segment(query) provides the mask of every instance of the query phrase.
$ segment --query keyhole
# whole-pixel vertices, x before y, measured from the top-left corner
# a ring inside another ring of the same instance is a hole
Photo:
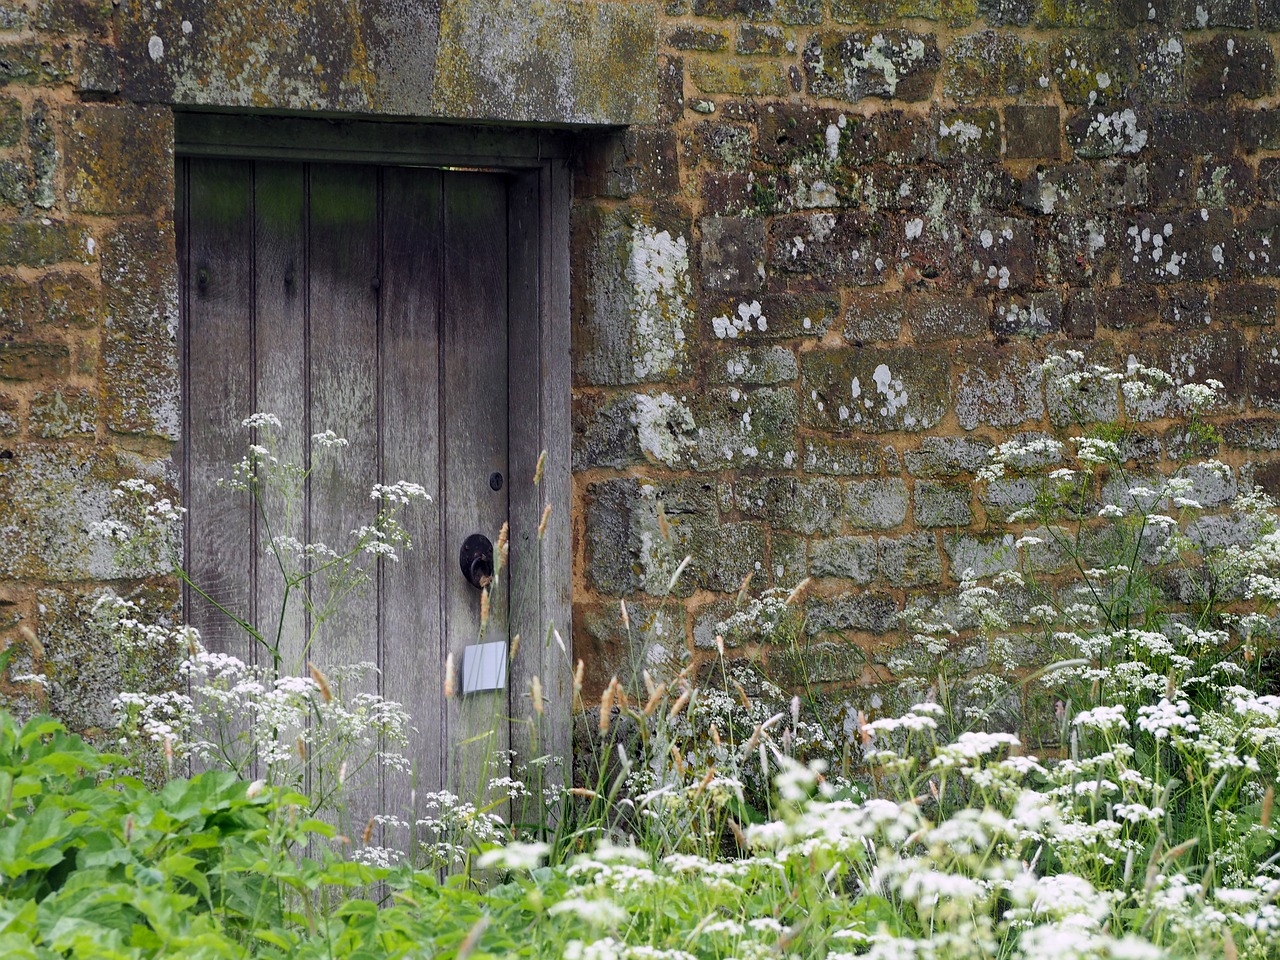
[[[500,491],[503,485],[504,479],[502,473],[498,472],[493,472],[489,479],[489,485],[493,491]]]

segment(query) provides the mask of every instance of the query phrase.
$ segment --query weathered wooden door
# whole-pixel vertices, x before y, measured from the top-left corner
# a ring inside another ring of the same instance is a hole
[[[480,758],[507,749],[519,690],[444,699],[445,658],[478,641],[480,594],[462,575],[457,554],[466,536],[479,532],[495,541],[516,499],[533,500],[531,476],[512,477],[511,446],[527,444],[511,413],[530,403],[520,383],[529,376],[525,328],[509,324],[509,305],[527,279],[509,262],[527,230],[536,244],[536,224],[513,223],[509,176],[497,172],[193,157],[179,160],[178,212],[185,396],[184,471],[189,518],[187,559],[194,580],[228,608],[258,624],[271,619],[281,605],[281,578],[265,548],[271,534],[253,516],[249,497],[215,485],[244,453],[242,418],[255,411],[275,413],[284,424],[284,456],[313,468],[299,507],[305,540],[337,546],[374,517],[373,484],[410,480],[424,485],[434,501],[402,515],[415,546],[396,562],[380,562],[371,585],[346,599],[337,615],[323,623],[305,657],[301,645],[313,624],[295,603],[286,630],[285,663],[295,669],[306,659],[331,665],[373,661],[380,671],[370,688],[409,707],[418,731],[409,752],[417,793],[475,781]],[[260,661],[263,655],[236,626],[196,597],[189,600],[188,619],[203,630],[207,646]],[[376,811],[408,814],[410,779],[385,777],[373,795],[362,798],[354,822]],[[317,448],[311,437],[330,428],[351,443],[339,456]],[[505,580],[494,599],[497,638],[504,639]],[[516,450],[524,474],[537,451]],[[512,564],[532,539],[524,528]]]

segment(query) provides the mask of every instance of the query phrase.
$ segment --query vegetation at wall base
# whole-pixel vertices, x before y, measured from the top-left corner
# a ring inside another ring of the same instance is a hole
[[[1280,600],[1280,526],[1276,506],[1215,460],[1194,457],[1156,470],[1131,456],[1143,409],[1179,414],[1199,447],[1212,448],[1215,384],[1176,386],[1156,369],[1105,370],[1072,353],[1049,364],[1078,418],[1058,436],[1022,436],[997,445],[979,483],[1022,502],[1004,518],[1019,534],[964,578],[956,595],[908,611],[891,666],[904,702],[868,715],[830,697],[805,665],[804,586],[751,596],[747,584],[702,661],[639,664],[586,708],[580,664],[573,683],[581,732],[573,786],[556,788],[549,757],[497,757],[474,797],[440,791],[424,798],[434,814],[409,825],[387,816],[350,826],[343,814],[347,771],[396,759],[387,748],[408,724],[396,705],[347,695],[340,670],[257,676],[205,651],[185,629],[150,625],[131,601],[104,600],[116,642],[139,651],[185,642],[194,699],[175,700],[173,691],[121,694],[118,756],[89,745],[49,718],[0,719],[0,953],[29,958],[532,958],[590,960],[1109,958],[1272,958],[1280,955],[1280,828],[1273,809],[1280,770],[1280,695],[1276,694],[1276,607]],[[742,637],[796,652],[802,682],[785,690],[733,645]],[[261,717],[253,735],[224,720],[233,692]],[[185,755],[227,768],[176,777]],[[135,504],[162,531],[174,512]],[[529,722],[538,730],[542,692],[534,677]],[[626,632],[636,630],[624,601],[617,612]],[[383,538],[365,534],[348,556]],[[318,778],[314,761],[338,768]]]

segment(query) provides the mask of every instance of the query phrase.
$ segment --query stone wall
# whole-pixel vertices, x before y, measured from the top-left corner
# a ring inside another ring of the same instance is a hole
[[[1069,348],[1121,367],[1133,356],[1188,380],[1221,379],[1231,402],[1218,423],[1238,478],[1276,489],[1280,423],[1280,336],[1275,333],[1280,129],[1275,76],[1280,4],[1250,0],[672,0],[660,24],[659,123],[630,128],[610,170],[587,188],[576,212],[575,427],[579,546],[576,641],[594,656],[594,683],[676,651],[706,656],[745,576],[753,592],[814,577],[805,609],[810,677],[880,685],[900,644],[898,612],[951,595],[964,568],[987,575],[1010,561],[1007,517],[1035,492],[1025,481],[976,491],[972,479],[995,440],[1063,424],[1065,410],[1039,369],[1043,357]],[[1183,437],[1153,412],[1142,456],[1152,463],[1176,451]],[[794,650],[765,651],[766,671],[786,684],[803,679]],[[652,630],[627,633],[620,624],[619,598]],[[671,598],[659,599],[678,560],[693,555]],[[888,686],[853,696],[869,711]]]
[[[86,732],[110,724],[110,703],[124,666],[90,623],[93,595],[105,585],[149,597],[150,609],[171,613],[178,589],[156,557],[124,568],[91,529],[110,514],[112,490],[121,478],[144,476],[176,497],[172,455],[181,439],[176,248],[174,229],[174,108],[270,109],[384,119],[402,117],[517,123],[626,124],[654,119],[655,87],[633,82],[632,68],[653,69],[655,9],[644,3],[565,0],[354,0],[338,3],[219,0],[0,0],[0,649],[17,647],[7,677],[41,674],[48,682],[0,683],[0,702],[25,710],[45,706]]]
[[[85,623],[88,592],[106,580],[147,575],[148,569],[121,570],[107,545],[90,536],[90,527],[106,515],[112,486],[120,478],[141,475],[163,482],[179,424],[175,337],[177,310],[172,218],[173,192],[172,112],[167,108],[125,103],[116,96],[120,82],[113,3],[64,0],[24,3],[0,2],[0,346],[0,646],[19,645],[9,675],[40,672],[50,680],[47,692],[32,683],[4,689],[20,705],[41,702],[81,728],[94,729],[109,720],[108,697],[119,667]]]
[[[747,574],[755,591],[814,577],[806,604],[811,670],[830,682],[881,679],[898,612],[915,599],[951,594],[960,569],[996,564],[1008,514],[1026,493],[1013,484],[976,496],[971,477],[994,439],[1055,425],[1061,404],[1041,379],[1039,359],[1070,345],[1100,361],[1151,360],[1187,378],[1218,377],[1231,394],[1223,453],[1244,479],[1275,488],[1280,474],[1280,336],[1275,332],[1280,211],[1280,113],[1274,112],[1280,5],[1273,0],[680,0],[662,3],[479,0],[331,3],[222,0],[0,0],[0,645],[20,644],[19,669],[41,670],[51,682],[6,691],[45,702],[83,727],[101,726],[116,664],[77,623],[97,586],[147,581],[149,565],[122,570],[89,535],[119,477],[141,474],[170,483],[169,455],[179,434],[173,193],[173,106],[592,126],[620,132],[585,142],[573,218],[575,641],[595,687],[651,657],[705,655]],[[1177,445],[1168,421],[1152,417],[1148,453],[1160,457]],[[774,650],[767,668],[787,683],[800,673],[793,653]],[[617,607],[625,597],[641,630],[628,642]],[[669,578],[686,552],[694,558],[667,598]]]

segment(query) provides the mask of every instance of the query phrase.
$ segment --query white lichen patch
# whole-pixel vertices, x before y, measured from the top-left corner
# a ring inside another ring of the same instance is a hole
[[[1043,306],[1033,303],[1022,304],[1015,302],[996,306],[996,314],[1005,327],[1026,332],[1048,332],[1052,327],[1050,319]]]
[[[896,95],[898,84],[914,65],[924,60],[926,53],[926,46],[921,38],[909,35],[902,39],[877,33],[868,39],[854,38],[847,53],[842,56],[834,78],[848,100],[855,101],[869,95],[891,98]],[[810,66],[821,74],[825,69],[825,59],[819,49],[810,53]]]
[[[1106,240],[1101,227],[1096,220],[1090,219],[1085,221],[1085,227],[1088,232],[1086,241],[1088,253],[1090,257],[1094,256],[1100,251],[1106,247]]]
[[[824,136],[828,159],[832,163],[837,163],[839,156],[839,150],[841,134],[841,129],[839,125],[833,122],[827,125]]]
[[[927,181],[922,190],[924,205],[924,219],[931,232],[945,241],[951,241],[958,231],[955,221],[949,214],[953,192],[949,184],[943,179]]]
[[[816,179],[809,183],[800,178],[796,183],[792,193],[792,205],[797,209],[831,208],[840,206],[839,195],[834,186],[822,179]]]
[[[939,130],[939,138],[954,137],[959,146],[964,147],[979,140],[982,135],[982,131],[976,124],[962,120],[957,120],[949,125],[945,122],[940,123]]]
[[[627,279],[633,293],[632,326],[632,359],[636,380],[645,380],[663,377],[681,366],[686,354],[686,326],[692,315],[688,304],[691,297],[688,242],[683,236],[673,238],[667,230],[656,232],[644,225],[638,225],[633,229],[630,258],[627,268]]]
[[[1046,214],[1052,214],[1059,198],[1059,190],[1056,184],[1045,179],[1041,178],[1037,184],[1034,206],[1039,212]]]
[[[888,40],[881,34],[876,34],[866,48],[861,61],[851,61],[850,66],[851,70],[860,65],[868,69],[879,71],[883,75],[885,86],[890,97],[894,95],[900,79],[900,71],[904,71],[911,65],[924,59],[925,51],[924,42],[912,36],[905,44],[896,44]]]
[[[669,466],[676,466],[681,462],[684,450],[694,443],[693,435],[696,425],[691,411],[674,396],[666,392],[653,396],[637,393],[632,421],[635,428],[640,449],[645,455]]]
[[[1146,130],[1139,129],[1136,115],[1131,107],[1126,109],[1108,114],[1099,112],[1089,126],[1087,132],[1089,136],[1097,138],[1110,154],[1136,154],[1144,148],[1147,142],[1148,134]]]
[[[163,40],[157,35],[153,35],[149,38],[148,45],[148,53],[151,59],[156,62],[160,62],[163,58],[165,49]]]
[[[1016,255],[1017,246],[1014,242],[1014,225],[1012,221],[998,221],[992,227],[984,228],[977,232],[975,255],[971,262],[971,275],[985,286],[1001,290],[1008,289],[1014,279],[1009,266],[1004,261],[1012,255]]]
[[[754,300],[749,303],[739,303],[735,314],[718,316],[712,319],[713,331],[719,339],[733,339],[754,329],[762,332],[768,329],[768,321],[759,302]]]
[[[1176,278],[1180,275],[1187,258],[1186,253],[1175,250],[1170,241],[1173,235],[1172,223],[1165,223],[1161,229],[1153,230],[1148,227],[1140,228],[1136,225],[1132,225],[1127,229],[1127,234],[1132,242],[1132,262],[1140,263],[1143,257],[1147,257],[1154,263],[1154,271],[1159,275]]]
[[[887,364],[881,363],[876,366],[872,374],[875,393],[866,391],[859,377],[852,378],[850,386],[850,405],[841,405],[836,412],[840,421],[850,420],[857,425],[877,415],[881,418],[892,417],[908,405],[909,394],[900,377],[895,376]],[[909,427],[914,426],[916,421],[914,415],[907,413],[902,422]]]
[[[724,362],[723,377],[727,382],[749,384],[770,384],[796,379],[799,373],[795,355],[788,347],[773,346],[753,349],[740,349],[728,354]]]
[[[891,416],[906,405],[908,400],[908,394],[900,378],[894,376],[886,364],[879,364],[873,372],[873,379],[876,385],[877,393],[884,397],[884,403],[879,409],[880,416]],[[908,426],[913,425],[914,421],[909,415],[906,419]]]

